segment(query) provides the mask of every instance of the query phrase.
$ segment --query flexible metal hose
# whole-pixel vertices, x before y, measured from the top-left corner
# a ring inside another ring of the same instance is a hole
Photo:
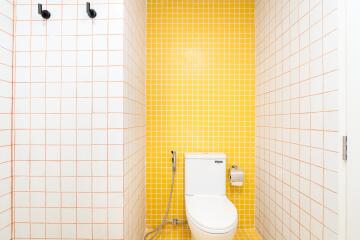
[[[174,186],[175,177],[176,169],[176,154],[175,152],[171,152],[173,153],[173,160],[172,175],[172,179],[171,188],[167,205],[166,211],[164,216],[160,225],[153,230],[144,235],[144,240],[146,240],[151,234],[152,236],[147,240],[153,240],[160,232],[164,226],[168,221],[167,219],[171,205],[172,198]]]

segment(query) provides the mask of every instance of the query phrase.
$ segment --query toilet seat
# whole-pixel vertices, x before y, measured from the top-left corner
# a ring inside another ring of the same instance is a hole
[[[229,199],[224,195],[193,195],[191,196],[186,196],[186,209],[188,220],[190,221],[203,231],[212,234],[222,234],[227,233],[233,231],[237,224],[237,211],[235,207]]]

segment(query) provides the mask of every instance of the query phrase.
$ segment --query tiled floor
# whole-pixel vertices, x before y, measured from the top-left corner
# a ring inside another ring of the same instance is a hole
[[[185,233],[186,231],[181,230],[168,225],[168,227],[162,231],[160,236],[155,239],[158,240],[186,240],[191,239],[189,231],[188,234],[184,235],[184,231]],[[260,235],[256,232],[255,228],[252,228],[248,229],[244,229],[238,230],[235,236],[234,240],[260,240],[262,239]]]
[[[250,228],[252,229],[246,229],[238,230],[235,237],[235,240],[260,240],[262,239],[260,235],[256,232],[255,228]]]

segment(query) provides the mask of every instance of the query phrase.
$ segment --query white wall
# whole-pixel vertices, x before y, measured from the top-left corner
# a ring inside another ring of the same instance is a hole
[[[13,2],[8,0],[0,0],[0,239],[7,240],[11,238],[11,178],[12,174],[11,169],[11,123],[12,101],[12,60],[13,38]]]
[[[256,0],[256,102],[256,228],[266,240],[275,239],[337,239],[338,231],[337,223],[338,219],[337,195],[338,195],[337,177],[339,156],[338,151],[338,77],[338,44],[337,1],[305,0],[298,1],[276,0]]]
[[[137,141],[132,138],[138,136],[143,137],[145,133],[141,114],[145,103],[144,94],[145,68],[143,55],[145,44],[137,39],[142,37],[140,30],[145,31],[141,24],[145,21],[143,0],[130,9],[123,0],[107,1],[96,1],[91,5],[97,12],[97,18],[90,20],[85,11],[85,1],[55,1],[43,6],[53,14],[46,22],[37,13],[37,1],[19,1],[16,7],[16,34],[15,38],[16,68],[15,83],[14,144],[15,152],[14,163],[15,183],[14,187],[15,231],[14,239],[130,239],[124,231],[124,226],[129,218],[125,217],[124,209],[131,209],[132,219],[137,219],[133,212],[138,211],[138,216],[141,220],[133,220],[137,223],[144,221],[143,207],[145,199],[143,192],[144,183],[141,177],[137,181],[135,167],[126,165],[133,163],[141,168],[145,163],[143,140]],[[140,26],[125,27],[125,12],[138,10],[137,16],[127,23]],[[133,29],[137,34],[135,38],[126,36],[126,29]],[[125,43],[132,40],[131,48],[124,50]],[[125,200],[124,195],[133,197]],[[127,178],[132,183],[126,185]],[[136,229],[143,231],[141,225]],[[141,93],[134,96],[132,92]]]
[[[124,200],[124,216],[127,220],[125,223],[125,239],[142,239],[145,228],[145,132],[145,60],[146,62],[145,53],[145,29],[146,1],[142,0],[137,1],[127,0],[125,3],[125,31],[124,35],[125,41],[125,63],[126,63],[124,83],[124,92],[125,96],[124,101],[124,181],[125,185]]]
[[[145,52],[146,46],[145,39],[146,29],[145,31],[146,0],[125,0],[124,4],[125,8],[124,40],[125,44],[124,51],[125,62],[124,77],[124,217],[126,220],[124,223],[124,235],[125,239],[142,239],[145,229],[145,132],[145,101],[145,67],[146,61]]]

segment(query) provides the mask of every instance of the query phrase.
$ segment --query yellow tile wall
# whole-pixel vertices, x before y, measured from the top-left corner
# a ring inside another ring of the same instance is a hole
[[[171,183],[171,150],[178,151],[178,169],[174,194],[169,218],[186,219],[183,186],[184,152],[225,152],[228,158],[228,167],[237,163],[245,172],[245,186],[240,188],[230,187],[227,182],[227,195],[237,208],[239,216],[238,230],[254,228],[255,162],[255,48],[254,0],[217,0],[205,1],[183,0],[148,0],[147,11],[147,48],[146,139],[146,222],[149,229],[160,223],[165,210]],[[189,239],[190,233],[186,225],[174,227],[168,225],[161,239]]]

